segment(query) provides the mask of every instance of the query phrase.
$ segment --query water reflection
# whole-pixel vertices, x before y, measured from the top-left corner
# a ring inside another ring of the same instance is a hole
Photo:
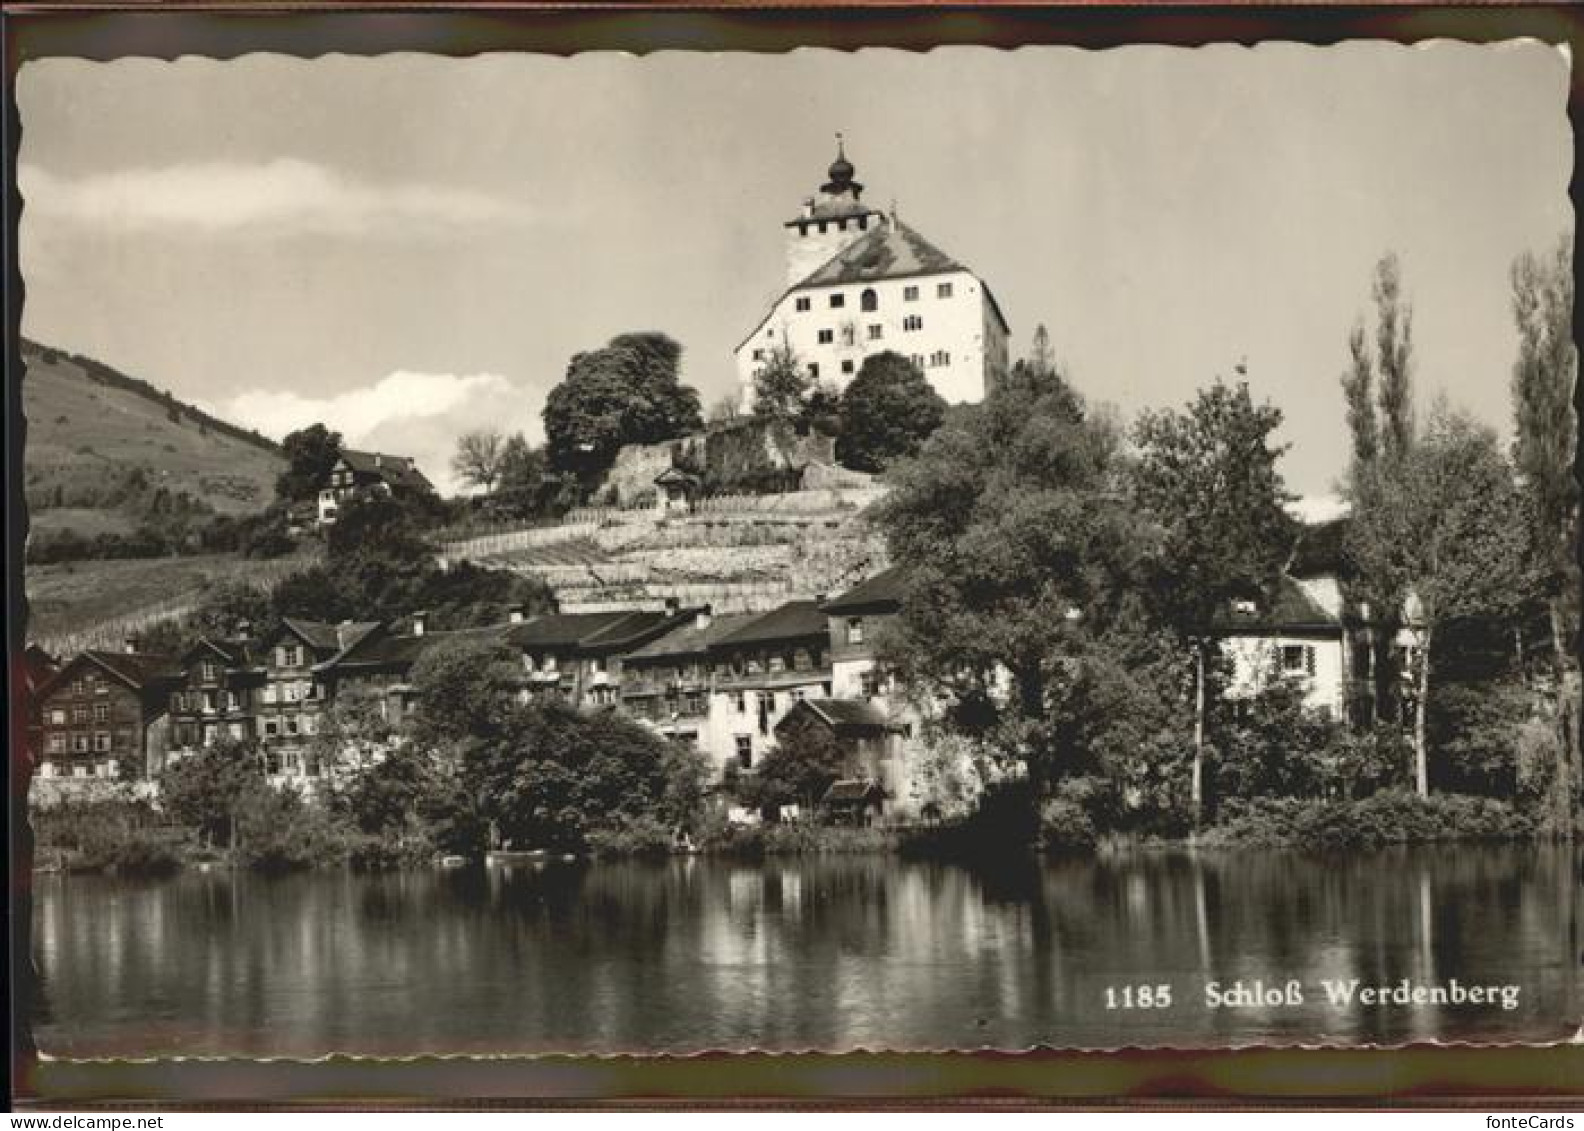
[[[584,866],[560,865],[366,877],[336,872],[274,879],[215,873],[144,883],[89,877],[38,878],[36,952],[46,990],[39,1021],[39,1045],[54,1055],[412,1053],[428,1051],[683,1050],[716,1047],[818,1048],[1113,1047],[1125,1044],[1215,1045],[1271,1041],[1556,1040],[1578,1027],[1579,856],[1562,848],[1465,848],[1324,858],[1282,853],[1148,853],[973,870],[877,857],[808,858],[749,865],[705,859]],[[1517,983],[1518,1006],[1412,1003],[1369,1008],[1328,1002],[1322,981],[1391,986],[1406,978],[1417,985]],[[1206,1009],[1205,986],[1282,985],[1299,979],[1303,1005],[1252,1003],[1243,1008]],[[1170,1009],[1107,1009],[1107,989],[1170,984]]]

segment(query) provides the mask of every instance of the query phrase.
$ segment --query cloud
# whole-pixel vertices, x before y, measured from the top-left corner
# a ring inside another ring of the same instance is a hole
[[[460,375],[397,371],[370,385],[319,398],[281,390],[257,390],[241,393],[222,407],[221,416],[279,439],[289,432],[319,421],[341,434],[349,447],[411,456],[442,493],[455,493],[461,486],[451,474],[450,461],[459,435],[473,428],[492,427],[507,433],[522,430],[532,442],[538,442],[540,399],[517,388],[506,376],[490,373]]]
[[[30,218],[125,231],[187,229],[207,235],[256,232],[354,235],[409,234],[489,225],[520,224],[529,219],[526,207],[471,190],[416,182],[363,182],[313,162],[284,158],[261,163],[197,163],[61,177],[35,165],[20,164],[17,178]]]

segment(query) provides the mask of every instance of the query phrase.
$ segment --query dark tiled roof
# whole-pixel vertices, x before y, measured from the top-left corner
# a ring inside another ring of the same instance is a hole
[[[1341,621],[1308,596],[1299,584],[1290,577],[1283,577],[1279,583],[1274,601],[1267,607],[1258,607],[1253,613],[1242,613],[1232,610],[1218,622],[1217,628],[1234,633],[1256,633],[1286,630],[1341,630]]]
[[[635,617],[663,617],[665,614],[648,614],[623,610],[609,612],[541,615],[512,627],[509,637],[512,643],[521,647],[578,646],[592,641],[597,637],[613,632],[621,623]]]
[[[87,650],[71,660],[44,683],[38,691],[41,696],[50,692],[63,683],[84,663],[92,663],[137,690],[159,687],[180,680],[182,673],[177,658],[166,654],[120,652],[105,650]]]
[[[421,635],[379,635],[370,639],[366,637],[323,666],[327,668],[378,667],[404,668],[413,665],[428,649],[445,644],[471,640],[505,642],[517,625],[501,624],[459,630],[427,631]]]
[[[900,567],[891,567],[869,578],[824,604],[825,611],[829,613],[856,613],[873,610],[882,611],[893,611],[900,606],[902,595],[902,573]]]
[[[381,626],[381,622],[347,622],[340,624],[332,624],[298,618],[283,618],[282,625],[296,634],[317,651],[338,652],[347,649]]]
[[[712,646],[716,648],[733,648],[739,646],[828,635],[825,615],[816,601],[805,600],[788,602],[770,612],[754,618],[735,631],[716,641]]]
[[[628,654],[627,659],[637,661],[704,654],[712,644],[754,620],[755,614],[736,614],[724,616],[714,616],[706,627],[698,628],[694,620],[675,628]]]
[[[847,803],[867,801],[871,799],[884,797],[884,789],[876,782],[870,779],[844,779],[832,783],[821,800],[826,803]]]
[[[858,283],[884,279],[962,271],[967,270],[963,265],[926,240],[915,230],[898,221],[878,228],[853,242],[792,289],[799,289]]]
[[[409,457],[370,452],[344,450],[340,456],[354,472],[361,476],[378,478],[392,485],[432,491],[432,485]]]
[[[243,640],[219,640],[207,637],[201,637],[179,659],[185,664],[191,663],[196,656],[203,652],[210,652],[218,656],[231,666],[246,666],[254,642]]]

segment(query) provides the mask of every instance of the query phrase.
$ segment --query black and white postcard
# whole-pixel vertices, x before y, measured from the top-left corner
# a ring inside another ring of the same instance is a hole
[[[14,670],[25,684],[33,1041],[53,1061],[172,1058],[1277,1047],[1566,1042],[1584,1022],[1581,768],[1570,53],[1555,42],[1514,40],[827,50],[394,53],[29,59],[15,75],[27,620]]]

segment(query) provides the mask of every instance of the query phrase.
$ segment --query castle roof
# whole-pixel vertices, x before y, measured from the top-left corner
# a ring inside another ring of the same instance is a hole
[[[915,230],[899,221],[877,227],[844,248],[800,283],[791,290],[851,284],[886,279],[964,271],[966,267],[927,240]]]

